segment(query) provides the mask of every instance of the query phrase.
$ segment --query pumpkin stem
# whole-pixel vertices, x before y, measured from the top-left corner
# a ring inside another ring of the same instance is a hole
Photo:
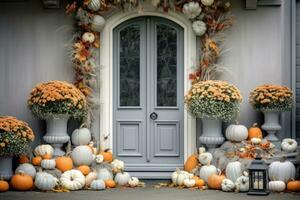
[[[256,123],[257,122],[253,123],[252,127],[257,127],[259,125]]]
[[[235,120],[235,124],[238,125],[239,125],[239,121],[237,120]]]
[[[285,157],[287,156],[283,156],[280,158],[280,162],[285,162],[287,158]]]

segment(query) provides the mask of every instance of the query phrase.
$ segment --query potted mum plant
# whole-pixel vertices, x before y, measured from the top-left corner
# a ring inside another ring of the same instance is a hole
[[[203,129],[202,134],[199,138],[200,142],[205,145],[209,148],[214,148],[218,145],[223,143],[224,139],[222,132],[222,121],[229,122],[234,121],[238,115],[240,103],[241,103],[242,99],[240,92],[237,87],[224,81],[214,80],[210,80],[206,81],[203,81],[193,84],[188,92],[185,97],[185,103],[189,112],[197,118],[202,118],[202,127]]]
[[[279,122],[279,117],[282,112],[290,111],[292,109],[293,101],[293,92],[287,87],[278,85],[268,84],[266,85],[262,85],[255,88],[251,91],[249,100],[254,109],[263,112],[265,120],[264,124],[262,125],[262,129],[266,131],[269,135],[264,138],[271,141],[277,141],[279,140],[275,134],[279,130],[282,128]]]
[[[10,179],[13,174],[12,169],[12,160],[13,156],[18,156],[26,153],[28,149],[30,144],[34,139],[34,134],[32,130],[28,125],[28,124],[14,117],[8,116],[0,116],[0,179]]]
[[[59,156],[66,154],[61,148],[64,143],[68,142],[70,138],[67,132],[67,123],[70,117],[77,119],[81,119],[86,115],[86,111],[87,107],[86,99],[83,93],[72,84],[64,81],[49,81],[51,82],[41,83],[35,86],[30,93],[28,100],[28,104],[29,108],[36,117],[46,120],[47,128],[47,132],[43,139],[45,141],[50,144],[54,147],[54,151],[53,156]]]

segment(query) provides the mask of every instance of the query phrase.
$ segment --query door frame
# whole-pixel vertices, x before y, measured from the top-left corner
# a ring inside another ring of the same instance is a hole
[[[184,84],[184,94],[187,93],[191,83],[188,78],[189,73],[193,72],[193,67],[197,66],[196,43],[196,36],[193,31],[191,22],[182,15],[171,11],[167,14],[159,11],[151,10],[147,11],[146,8],[142,14],[135,11],[128,11],[124,12],[120,11],[109,17],[104,28],[100,34],[101,47],[100,50],[100,98],[100,134],[99,132],[100,143],[103,147],[113,149],[113,29],[123,22],[136,17],[145,16],[155,16],[165,18],[174,22],[181,26],[184,31],[184,67]],[[184,109],[184,120],[183,124],[184,128],[184,161],[191,154],[196,151],[196,119]],[[111,137],[104,144],[104,138],[108,135]]]

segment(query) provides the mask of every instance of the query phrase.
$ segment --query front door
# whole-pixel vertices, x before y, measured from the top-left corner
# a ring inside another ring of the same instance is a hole
[[[183,165],[183,108],[184,110],[183,98],[183,28],[171,21],[157,17],[139,17],[125,22],[116,27],[113,31],[113,76],[114,80],[113,93],[114,121],[113,128],[114,153],[117,157],[125,162],[126,170],[137,176],[145,178],[156,178],[169,176],[169,172]]]

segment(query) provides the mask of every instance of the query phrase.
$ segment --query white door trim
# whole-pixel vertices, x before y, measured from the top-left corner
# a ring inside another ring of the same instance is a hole
[[[188,76],[192,69],[196,64],[197,57],[196,54],[196,37],[192,29],[191,22],[182,15],[171,11],[167,14],[159,11],[153,11],[150,11],[145,10],[142,14],[136,11],[128,11],[124,12],[120,11],[109,17],[103,30],[100,35],[100,40],[101,44],[100,51],[100,107],[100,144],[106,148],[112,148],[113,142],[113,95],[113,33],[113,29],[121,23],[132,18],[142,16],[157,16],[171,20],[183,27],[184,31],[184,67],[184,89],[184,93],[186,93],[190,86],[190,82]],[[186,160],[187,156],[196,151],[196,119],[188,113],[185,108],[184,113],[184,160]],[[103,137],[110,133],[109,141],[103,144]]]

